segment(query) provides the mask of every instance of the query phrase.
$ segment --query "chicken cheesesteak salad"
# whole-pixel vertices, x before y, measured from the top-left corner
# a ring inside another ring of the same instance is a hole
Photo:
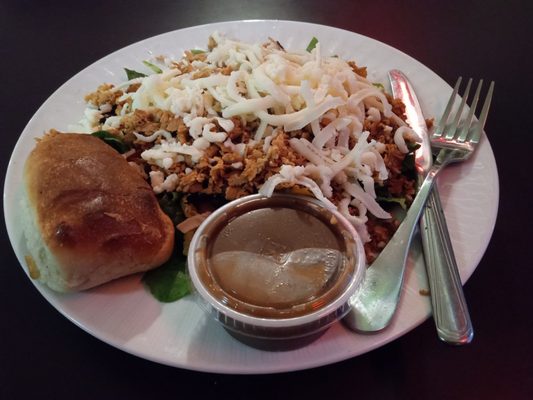
[[[268,196],[275,192],[288,192],[315,197],[327,207],[337,209],[353,225],[363,241],[368,262],[372,262],[393,235],[399,223],[390,213],[392,206],[408,207],[416,193],[414,153],[417,147],[416,137],[405,121],[403,104],[386,93],[382,85],[368,80],[366,69],[336,56],[325,56],[325,49],[314,37],[307,49],[296,52],[286,51],[277,40],[269,39],[264,43],[248,44],[215,33],[209,38],[206,50],[190,49],[181,59],[175,60],[162,56],[139,62],[139,68],[126,69],[126,81],[116,85],[104,83],[85,97],[87,105],[83,118],[71,131],[95,135],[115,148],[151,185],[163,210],[171,217],[176,227],[176,248],[173,258],[160,268],[146,273],[143,279],[155,296],[162,301],[174,301],[189,292],[186,262],[188,244],[195,230],[211,212],[227,202],[246,195],[258,193]]]

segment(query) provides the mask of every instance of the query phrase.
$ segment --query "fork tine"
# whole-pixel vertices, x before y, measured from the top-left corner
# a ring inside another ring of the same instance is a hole
[[[459,77],[455,85],[451,96],[439,123],[439,124],[433,135],[433,138],[437,138],[441,137],[443,133],[452,108],[462,80],[462,77]]]
[[[468,141],[475,144],[479,142],[488,114],[492,98],[494,87],[494,81],[492,81],[489,87],[482,110],[480,115],[478,124],[476,128],[472,133],[470,137]]]
[[[494,89],[495,82],[491,81],[487,95],[480,116],[479,121],[482,128],[484,127],[488,114],[491,102]]]
[[[471,77],[468,81],[466,89],[462,97],[462,99],[453,122],[448,129],[445,136],[446,139],[452,139],[454,138],[460,121],[462,116],[464,107],[469,96],[469,93],[473,79]]]
[[[457,138],[457,142],[461,142],[461,143],[465,141],[472,123],[472,119],[477,106],[482,85],[483,85],[483,80],[480,80],[476,90],[475,95],[470,108],[469,112],[461,130]]]

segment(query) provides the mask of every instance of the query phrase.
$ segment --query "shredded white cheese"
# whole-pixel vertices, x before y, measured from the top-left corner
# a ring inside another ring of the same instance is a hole
[[[137,91],[124,94],[120,100],[131,100],[131,107],[125,104],[119,116],[107,117],[102,127],[118,127],[122,118],[139,109],[157,108],[169,111],[182,118],[193,141],[192,145],[179,143],[168,131],[158,131],[149,136],[134,134],[138,140],[154,144],[140,156],[149,163],[157,165],[169,175],[165,178],[163,172],[150,172],[150,178],[154,191],[173,190],[177,183],[177,176],[168,171],[175,163],[182,161],[187,155],[192,163],[197,163],[212,143],[221,144],[242,156],[246,154],[247,144],[232,142],[228,135],[236,128],[232,118],[240,118],[243,123],[254,123],[257,127],[251,145],[263,139],[263,152],[268,152],[273,138],[281,128],[287,133],[310,126],[314,136],[311,142],[305,139],[290,139],[290,146],[307,160],[305,167],[285,165],[262,186],[261,193],[271,195],[279,183],[288,182],[306,187],[328,207],[335,207],[328,198],[332,195],[332,183],[336,182],[345,189],[338,209],[355,225],[363,239],[368,238],[365,225],[367,210],[379,218],[391,218],[375,201],[374,180],[386,180],[388,175],[382,155],[385,145],[368,139],[369,132],[364,131],[364,120],[380,121],[383,116],[391,118],[399,125],[405,125],[402,120],[392,113],[392,108],[383,92],[355,73],[347,62],[338,57],[324,57],[319,43],[312,52],[287,52],[274,45],[249,44],[231,40],[216,32],[211,36],[217,45],[206,55],[206,61],[192,61],[193,71],[184,73],[168,60],[162,62],[163,73],[134,79],[116,87],[116,89],[139,83]],[[88,108],[80,125],[83,130],[89,132],[99,125],[99,121],[111,106],[103,105],[100,109]],[[401,152],[408,152],[404,137],[412,132],[406,125],[395,131],[394,140]],[[193,75],[200,69],[209,73],[197,78]],[[218,69],[227,67],[233,69],[228,76]],[[358,210],[357,217],[349,213],[349,206]],[[232,163],[234,169],[243,169],[243,163]]]

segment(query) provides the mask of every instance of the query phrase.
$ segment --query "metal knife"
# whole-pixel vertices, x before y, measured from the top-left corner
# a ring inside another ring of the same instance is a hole
[[[437,188],[435,187],[429,197],[424,212],[420,221],[420,229],[422,240],[424,256],[430,288],[433,314],[439,338],[447,343],[459,345],[471,342],[473,335],[473,329],[463,292],[459,274]],[[421,140],[421,146],[415,153],[417,166],[424,174],[419,174],[419,178],[423,179],[432,162],[431,146],[425,121],[413,87],[405,75],[400,70],[390,70],[389,75],[393,96],[402,100],[405,105],[405,111],[408,123]]]

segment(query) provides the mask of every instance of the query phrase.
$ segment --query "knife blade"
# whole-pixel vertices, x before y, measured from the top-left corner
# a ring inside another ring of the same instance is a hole
[[[434,319],[439,338],[447,343],[460,345],[470,343],[473,337],[473,329],[465,299],[457,266],[438,191],[435,187],[429,197],[423,214],[420,221],[420,229],[424,256],[430,289]],[[405,106],[405,111],[407,122],[419,137],[421,147],[415,152],[415,161],[420,180],[424,178],[432,163],[431,146],[427,128],[420,105],[413,87],[406,76],[400,70],[390,70],[389,75],[393,96],[402,100]]]

